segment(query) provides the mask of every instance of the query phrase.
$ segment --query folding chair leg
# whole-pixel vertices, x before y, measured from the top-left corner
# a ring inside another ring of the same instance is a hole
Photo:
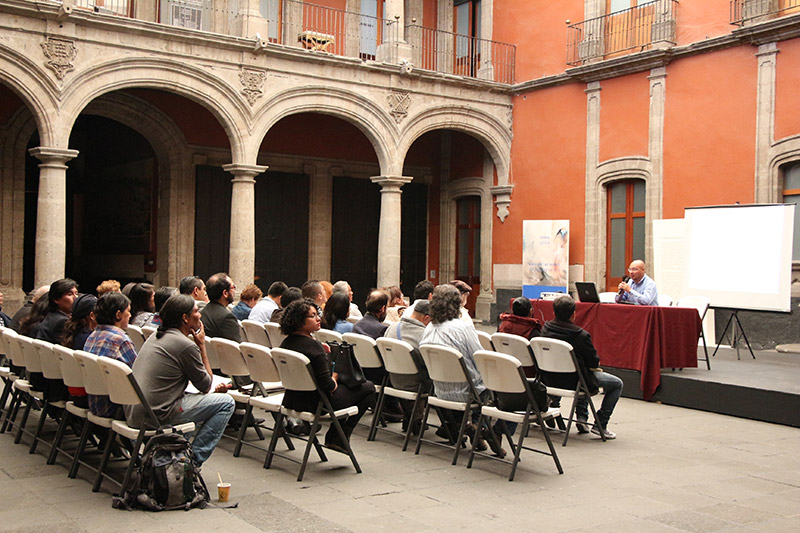
[[[246,411],[238,433],[235,448],[233,454],[234,457],[239,457],[245,433],[247,428],[247,424],[252,418],[252,406],[248,404],[246,407]],[[262,439],[263,441],[263,434]]]
[[[86,419],[80,436],[78,445],[74,453],[75,453],[68,475],[69,478],[75,478],[77,474],[81,457],[86,446],[89,434],[90,428],[93,425]]]
[[[476,433],[476,438],[473,439],[471,447],[467,464],[467,468],[471,468],[473,462],[478,440]],[[479,430],[484,420],[484,416],[482,412],[479,417],[478,424],[478,428]]]
[[[541,412],[537,412],[537,418],[550,451],[550,454],[553,459],[559,473],[559,474],[563,474],[563,470],[555,448],[550,437],[549,430],[545,427],[543,417],[541,416]]]
[[[312,426],[305,449],[299,473],[297,479],[298,482],[302,481],[307,464],[310,453],[312,447],[316,441],[316,435],[320,427],[318,416],[313,420]]]
[[[41,411],[41,415],[38,422],[36,431],[35,431],[29,450],[29,454],[35,453],[36,448],[42,432],[43,431],[43,427],[46,421],[48,412],[50,408],[49,402],[45,400]]]
[[[372,421],[370,425],[370,429],[367,440],[370,441],[374,441],[376,436],[377,430],[377,425],[382,415],[384,405],[385,401],[385,392],[383,387],[380,392],[376,401],[376,407],[374,411]]]
[[[701,337],[703,342],[703,346],[705,355],[705,361],[707,365],[707,369],[710,370],[710,361],[705,337],[702,331],[701,333]]]
[[[140,450],[145,438],[145,429],[141,428],[133,447],[130,460],[121,484],[120,489],[121,493],[127,486],[133,473],[133,469],[139,461],[140,457]],[[108,430],[111,432],[112,442],[116,440],[117,436],[115,432]],[[106,453],[106,457],[110,451],[110,447]]]
[[[276,419],[276,431],[274,431],[268,448],[263,468],[268,469],[270,468],[279,433],[278,434],[277,428],[283,428],[284,415],[278,412]]]
[[[4,433],[8,430],[10,433],[21,405],[22,395],[21,391],[13,391],[12,402],[6,414],[3,426],[0,430],[0,433]]]
[[[107,435],[107,441],[103,453],[100,465],[97,472],[95,480],[93,485],[92,492],[99,492],[102,483],[103,475],[108,463],[113,443],[116,439],[116,434],[109,427]],[[138,454],[138,446],[136,449]],[[137,439],[137,445],[139,442]],[[126,477],[128,475],[126,471]],[[132,457],[131,461],[133,461]]]
[[[575,417],[576,407],[577,401],[577,397],[574,397],[572,403],[569,416],[566,427],[564,441],[562,442],[562,446],[566,446],[570,433],[573,421]]]
[[[68,420],[71,416],[71,413],[65,408],[54,439],[46,464],[51,465],[55,463],[57,456],[65,431]]]
[[[606,440],[605,433],[602,428],[598,419],[596,410],[591,397],[588,397],[588,403],[593,415],[594,419],[594,426],[598,428],[602,441],[605,442]]]
[[[26,405],[26,407],[19,425],[17,427],[17,431],[14,442],[15,444],[19,444],[21,441],[23,431],[28,419],[30,411],[32,407],[33,403],[33,397],[29,396]]]
[[[336,417],[332,417],[332,423],[335,427],[347,451],[353,465],[357,473],[362,473],[362,471],[350,444],[350,440],[346,436],[340,422]]]
[[[426,429],[428,417],[429,417],[430,407],[431,407],[429,403],[426,403],[426,405],[421,423],[420,430],[417,439],[415,451],[415,455],[418,455],[420,452],[422,440]]]
[[[0,394],[0,413],[4,416],[7,412],[6,405],[12,389],[12,384],[13,382],[9,379],[5,379],[4,386],[2,394]]]
[[[461,444],[465,434],[468,421],[469,418],[471,418],[471,412],[468,405],[467,408],[464,412],[460,429],[459,434],[456,440],[455,446],[455,450],[453,456],[451,464],[456,466],[458,459],[461,449]],[[474,439],[476,442],[479,438],[479,432],[478,428],[475,434]]]
[[[403,445],[402,450],[404,452],[406,451],[413,431],[414,423],[414,413],[416,413],[417,407],[420,400],[420,394],[418,390],[417,397],[413,404],[406,431],[406,434]]]

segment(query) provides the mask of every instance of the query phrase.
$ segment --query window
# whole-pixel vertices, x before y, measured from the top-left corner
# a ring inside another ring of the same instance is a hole
[[[480,49],[475,40],[481,38],[481,0],[455,0],[454,5],[455,61],[455,74],[475,77],[479,60]]]
[[[209,30],[211,19],[211,0],[168,0],[161,3],[161,22],[172,25],[199,30]]]
[[[800,162],[795,162],[782,167],[783,179],[783,202],[787,204],[792,204],[796,205],[794,219],[794,237],[792,259],[795,261],[800,261],[800,204],[800,174]]]
[[[607,13],[613,13],[634,7],[643,4],[647,1],[653,1],[651,0],[606,0]]]
[[[615,291],[622,278],[626,273],[627,266],[635,259],[644,259],[645,249],[645,182],[638,179],[613,182],[607,188],[606,290]]]
[[[456,201],[456,266],[455,277],[465,282],[474,288],[480,286],[480,268],[481,258],[480,254],[481,210],[481,198],[477,196],[465,196]],[[468,298],[467,308],[474,317],[475,311],[475,301],[480,290],[473,290]]]
[[[376,56],[377,46],[382,43],[382,20],[385,9],[385,0],[361,0],[360,39],[360,58],[374,60]]]
[[[279,42],[280,28],[280,16],[281,0],[260,0],[260,13],[263,18],[267,19],[268,23],[268,38],[270,42]]]

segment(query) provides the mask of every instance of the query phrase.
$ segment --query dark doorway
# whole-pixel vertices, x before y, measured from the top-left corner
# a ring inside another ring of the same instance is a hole
[[[457,199],[456,274],[456,278],[465,282],[473,288],[466,306],[471,315],[475,317],[475,303],[480,291],[480,265],[481,261],[480,252],[480,239],[481,221],[480,217],[481,205],[481,200],[479,196],[467,196]]]
[[[401,256],[401,288],[404,295],[410,299],[413,298],[413,289],[417,282],[427,279],[426,268],[427,237],[428,185],[424,183],[416,183],[412,182],[402,187],[402,213]]]
[[[214,166],[198,165],[196,169],[195,215],[194,266],[194,272],[179,273],[178,278],[194,274],[206,280],[215,273],[228,270],[229,262],[230,225],[232,183],[232,175],[220,167]]]
[[[347,280],[353,291],[353,300],[364,312],[364,305],[369,289],[375,287],[377,280],[377,251],[380,215],[380,186],[367,179],[361,179],[346,177],[333,177],[333,184],[331,262],[331,281]]]

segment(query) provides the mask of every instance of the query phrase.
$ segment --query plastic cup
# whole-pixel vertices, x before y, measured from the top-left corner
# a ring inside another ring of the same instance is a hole
[[[220,502],[227,502],[229,499],[231,483],[217,483],[218,493],[218,497]]]

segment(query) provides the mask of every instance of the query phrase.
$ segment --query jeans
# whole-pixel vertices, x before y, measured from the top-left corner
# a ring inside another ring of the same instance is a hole
[[[167,421],[176,425],[189,422],[193,422],[198,426],[202,424],[196,432],[192,446],[196,462],[201,465],[208,459],[222,435],[235,409],[235,403],[232,397],[226,394],[216,393],[207,394],[188,394],[183,397],[180,410]]]
[[[622,393],[623,383],[621,379],[611,374],[604,372],[597,372],[593,374],[597,379],[599,386],[603,388],[604,394],[600,408],[597,412],[598,423],[605,429],[608,423],[615,406]],[[588,419],[588,398],[585,397],[577,400],[576,407],[576,413],[578,418],[583,419]]]

